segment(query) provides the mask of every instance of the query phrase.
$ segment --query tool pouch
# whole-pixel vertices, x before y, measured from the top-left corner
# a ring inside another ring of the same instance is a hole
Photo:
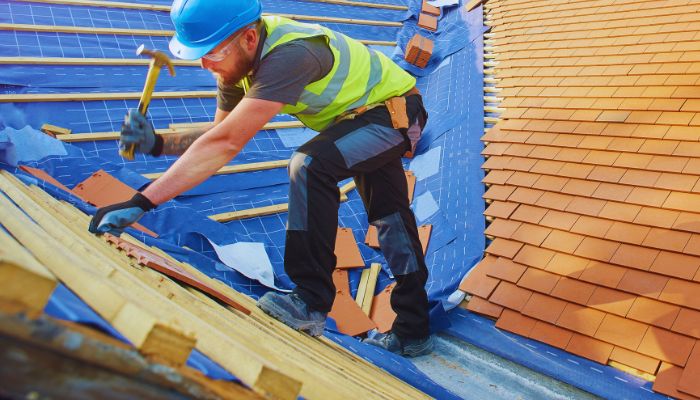
[[[403,156],[407,158],[412,158],[415,152],[415,149],[427,121],[427,116],[423,108],[420,109],[413,122],[409,124],[409,118],[407,108],[407,97],[413,95],[419,95],[419,92],[415,88],[402,96],[390,98],[384,102],[389,112],[391,119],[393,128],[398,130],[407,137],[410,142],[410,148]]]

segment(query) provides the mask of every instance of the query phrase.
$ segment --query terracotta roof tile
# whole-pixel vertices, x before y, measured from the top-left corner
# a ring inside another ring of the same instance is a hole
[[[627,152],[631,152],[636,153],[641,147],[644,142],[644,139],[629,138],[613,138],[607,148],[607,149],[612,151]],[[616,161],[615,165],[618,165],[618,159],[624,155],[622,153]]]
[[[537,340],[558,348],[565,348],[568,344],[572,336],[572,332],[538,320],[530,332],[529,338]]]
[[[680,143],[679,141],[667,140],[659,140],[647,139],[644,143],[640,149],[640,152],[650,154],[669,155],[673,154],[675,150]]]
[[[487,235],[505,238],[511,238],[512,234],[520,227],[521,223],[514,221],[503,219],[498,218],[489,224],[484,233]],[[375,236],[376,234],[376,227],[375,229]]]
[[[661,175],[661,173],[659,172],[640,170],[628,170],[622,177],[619,182],[624,184],[638,186],[644,186],[649,187],[654,185]]]
[[[492,170],[485,176],[482,182],[486,184],[497,184],[502,185],[506,183],[506,181],[515,173],[512,171],[506,171]]]
[[[542,243],[552,230],[547,228],[536,225],[526,224],[522,224],[518,229],[512,236],[512,239],[517,240],[521,242],[526,243],[533,245],[538,246]]]
[[[650,268],[659,252],[658,250],[651,249],[633,245],[621,244],[610,261],[615,264],[646,270]]]
[[[550,272],[569,277],[578,278],[585,270],[588,266],[590,262],[588,259],[578,257],[568,254],[560,253],[556,253],[547,265],[545,269]]]
[[[645,154],[623,153],[616,160],[613,165],[617,167],[640,168],[645,168],[652,160],[653,156]]]
[[[677,386],[684,371],[684,369],[668,363],[662,362],[653,385],[652,389],[657,392],[661,393],[683,400],[696,400],[699,398],[678,391]]]
[[[681,366],[685,365],[696,341],[695,339],[652,326],[648,330],[638,348],[637,351],[646,355]]]
[[[506,309],[504,309],[495,326],[498,328],[527,337],[529,336],[537,321],[534,319],[513,311]]]
[[[508,218],[518,206],[518,203],[495,201],[484,211],[484,215],[499,218]]]
[[[525,272],[519,280],[518,279],[517,285],[537,292],[548,293],[553,289],[559,280],[559,276],[540,269],[532,268],[528,268]]]
[[[561,192],[568,194],[587,197],[592,195],[599,185],[599,183],[580,179],[570,179],[564,186],[561,190]]]
[[[559,161],[545,160],[537,160],[536,164],[529,171],[533,173],[539,173],[556,174],[567,164]]]
[[[549,295],[582,305],[586,305],[597,286],[580,281],[579,280],[562,277],[557,283],[557,284]]]
[[[656,207],[660,207],[668,197],[671,191],[654,189],[639,187],[634,187],[628,196],[626,200],[627,202],[646,205]]]
[[[584,236],[561,231],[553,231],[545,240],[542,244],[542,247],[566,253],[573,253],[583,240]]]
[[[582,197],[574,197],[566,208],[566,211],[574,212],[578,214],[589,215],[598,215],[605,205],[606,201],[597,199]]]
[[[632,222],[642,208],[636,205],[629,204],[617,202],[606,202],[600,211],[596,215],[606,218],[611,219]]]
[[[518,311],[522,310],[522,309],[529,299],[532,293],[532,291],[517,286],[508,282],[501,281],[496,289],[489,298],[491,302],[510,309]]]
[[[539,176],[535,174],[530,174],[519,171],[514,173],[506,182],[510,185],[519,186],[530,187],[538,180]]]
[[[596,309],[621,316],[625,316],[628,312],[637,296],[616,290],[603,287],[596,287],[592,294],[588,300],[587,305]]]
[[[601,324],[595,334],[595,338],[629,349],[636,349],[641,342],[648,328],[646,324],[637,322],[610,314],[606,314]]]
[[[655,374],[660,364],[660,361],[651,357],[646,356],[636,352],[619,347],[615,347],[610,356],[610,360],[618,362],[622,364],[650,374]]]
[[[545,226],[561,230],[568,230],[572,227],[579,217],[574,214],[560,211],[552,210],[548,210],[544,216],[539,222],[539,225]]]
[[[609,261],[615,255],[617,250],[620,246],[620,244],[616,242],[590,237],[586,237],[574,252],[575,255],[591,259],[602,261]]]
[[[602,219],[585,216],[580,216],[571,229],[570,228],[571,232],[591,236],[604,237],[606,233],[611,227],[613,224],[613,222]]]
[[[617,201],[622,202],[629,196],[633,189],[632,187],[626,186],[610,183],[601,183],[592,195],[592,197],[601,199]]]
[[[544,217],[547,212],[547,210],[537,207],[526,205],[520,205],[516,210],[511,216],[510,218],[514,220],[532,223],[536,224]]]
[[[698,177],[673,173],[663,173],[656,182],[654,186],[658,188],[673,190],[678,191],[691,191],[695,187],[698,182]]]
[[[497,238],[487,247],[486,252],[493,255],[502,256],[510,258],[513,258],[521,248],[523,244],[518,242],[505,239],[501,238]]]
[[[639,321],[667,329],[671,329],[671,328],[681,309],[680,307],[642,297],[638,297],[635,301],[628,313],[626,317]]]
[[[694,310],[686,309],[682,308],[679,313],[675,320],[671,329],[672,330],[679,333],[690,336],[700,339],[700,312]]]
[[[555,252],[537,247],[528,245],[525,245],[518,253],[514,259],[515,262],[537,268],[544,269],[555,254]]]
[[[700,233],[700,215],[692,213],[682,212],[673,212],[678,217],[674,218],[668,218],[671,222],[673,228],[675,229]]]
[[[512,186],[493,185],[484,193],[483,197],[487,199],[498,200],[503,201],[507,200],[510,195],[517,189]]]
[[[494,264],[490,265],[486,273],[489,276],[514,283],[518,281],[523,274],[527,270],[526,266],[516,263],[509,259],[504,257],[499,257]]]
[[[607,364],[609,358],[614,346],[604,342],[582,335],[574,334],[565,349],[570,352],[585,358],[587,358],[602,364]]]
[[[521,313],[539,320],[554,324],[557,320],[566,306],[566,302],[555,298],[537,293],[533,293],[523,308]]]
[[[553,170],[552,173],[556,173],[561,176],[564,176],[572,178],[578,178],[583,179],[587,177],[593,169],[595,167],[591,165],[583,165],[575,163],[565,163],[561,169],[555,172]]]
[[[694,234],[692,234],[690,239],[683,252],[687,254],[700,255],[700,235]]]
[[[596,166],[587,177],[589,179],[605,182],[615,183],[619,181],[627,170],[623,168],[618,168],[603,166]]]
[[[668,197],[664,203],[662,208],[668,208],[678,210],[688,211],[695,212],[700,212],[700,195],[696,194],[690,194],[684,193],[672,192]]]
[[[680,390],[695,396],[700,396],[700,382],[697,377],[700,376],[700,344],[696,341],[695,347],[690,356],[678,384],[679,391]]]
[[[542,207],[554,209],[562,211],[565,210],[568,205],[575,197],[558,193],[546,192],[536,201],[536,205],[542,206]]]
[[[700,311],[700,296],[697,295],[700,293],[700,283],[696,282],[692,282],[671,278],[668,282],[658,298],[659,300],[696,309]]]
[[[487,256],[475,266],[463,280],[460,284],[459,289],[467,293],[473,294],[483,298],[488,298],[493,292],[499,283],[499,280],[487,276],[485,272],[489,269],[489,265],[495,263],[497,258],[491,256]]]
[[[654,156],[648,166],[650,168],[657,171],[674,172],[681,173],[685,167],[685,165],[689,162],[689,158],[685,157],[671,156]]]
[[[666,299],[660,298],[661,293],[665,290],[666,284],[670,283],[668,278],[652,273],[629,269],[625,274],[618,285],[617,288],[621,290],[652,298],[659,298],[662,300],[674,302]],[[668,292],[669,294],[673,292]]]
[[[499,318],[504,308],[500,306],[494,304],[480,297],[476,296],[472,296],[468,302],[466,308],[467,310],[492,317],[493,318]]]
[[[699,257],[663,251],[659,253],[649,271],[658,273],[683,279],[692,280],[696,275],[700,267],[700,259]]]
[[[643,245],[652,247],[661,248],[673,251],[682,252],[689,240],[690,240],[691,233],[681,232],[659,228],[652,228],[643,243]]]
[[[568,303],[558,319],[556,325],[577,332],[590,336],[594,335],[602,321],[605,315],[603,312],[590,308],[577,305],[572,303]]]
[[[543,175],[534,183],[533,188],[549,191],[559,191],[565,186],[569,179],[565,178],[545,175]]]
[[[673,226],[681,214],[676,211],[668,210],[646,207],[642,207],[640,211],[633,221],[639,224],[660,227],[669,228]]]
[[[650,228],[638,225],[621,222],[614,222],[610,228],[603,236],[607,239],[630,243],[640,245],[650,230]]]
[[[518,187],[508,198],[509,201],[527,204],[533,204],[542,196],[543,192],[539,190],[531,189],[530,188]]]

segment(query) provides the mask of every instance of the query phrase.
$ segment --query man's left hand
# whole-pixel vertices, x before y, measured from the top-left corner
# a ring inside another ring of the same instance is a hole
[[[88,229],[92,233],[98,234],[109,233],[119,237],[126,227],[138,221],[144,213],[156,207],[148,198],[137,192],[130,200],[105,207],[99,208],[91,221]]]

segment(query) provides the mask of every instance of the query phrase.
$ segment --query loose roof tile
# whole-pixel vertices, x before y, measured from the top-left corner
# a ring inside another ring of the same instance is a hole
[[[654,375],[660,365],[660,361],[654,358],[620,347],[615,347],[610,356],[610,361],[615,361],[632,368]]]

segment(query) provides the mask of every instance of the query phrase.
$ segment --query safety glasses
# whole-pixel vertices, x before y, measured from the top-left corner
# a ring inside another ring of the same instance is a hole
[[[255,23],[250,25],[246,26],[233,36],[233,37],[225,46],[215,53],[210,52],[201,57],[211,62],[220,62],[224,60],[227,56],[233,52],[234,44],[241,34],[245,32],[248,29],[255,27]]]

